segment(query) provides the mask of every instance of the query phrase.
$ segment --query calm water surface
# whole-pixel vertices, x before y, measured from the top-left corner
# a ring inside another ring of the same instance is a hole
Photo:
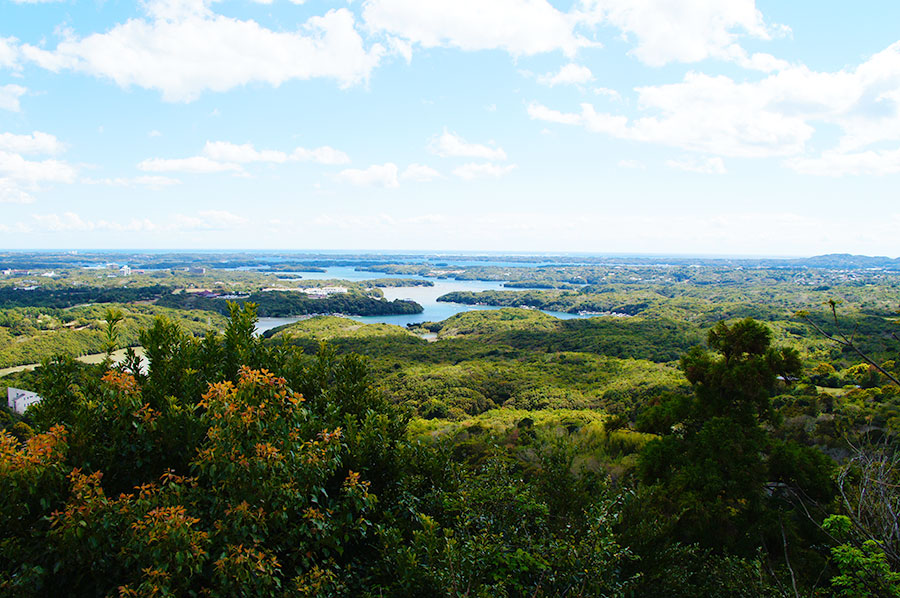
[[[395,287],[382,289],[387,300],[410,299],[422,305],[424,311],[419,314],[384,316],[351,316],[356,320],[368,323],[384,323],[402,326],[429,321],[441,321],[457,313],[476,310],[499,309],[491,306],[476,306],[453,303],[437,302],[437,297],[453,291],[471,291],[504,290],[503,283],[496,281],[476,281],[434,278],[411,275],[391,275],[375,272],[358,271],[351,267],[328,267],[324,273],[295,273],[304,279],[313,280],[339,279],[353,281],[360,281],[381,278],[404,278],[433,281],[434,287]],[[257,332],[261,333],[274,327],[295,322],[303,318],[260,318],[257,327]],[[560,312],[544,311],[560,319],[569,319],[583,317],[576,314]]]

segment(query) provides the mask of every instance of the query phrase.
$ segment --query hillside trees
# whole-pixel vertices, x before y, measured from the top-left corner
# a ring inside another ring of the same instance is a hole
[[[772,438],[765,427],[775,421],[770,398],[778,386],[798,377],[801,365],[796,350],[771,347],[771,333],[765,326],[748,318],[730,325],[721,322],[708,332],[708,349],[696,347],[681,359],[681,366],[695,394],[690,398],[672,395],[642,415],[642,422],[650,422],[662,436],[646,446],[640,457],[639,475],[643,485],[641,504],[648,516],[670,522],[661,533],[716,551],[751,556],[768,541],[780,541],[785,519],[780,513],[790,511],[792,496],[824,501],[830,496],[828,459],[813,450]]]

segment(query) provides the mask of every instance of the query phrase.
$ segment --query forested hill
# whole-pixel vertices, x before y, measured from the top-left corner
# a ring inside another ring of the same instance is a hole
[[[160,285],[144,286],[123,288],[94,286],[81,287],[36,288],[26,290],[7,285],[0,287],[0,309],[14,307],[32,307],[65,308],[83,304],[98,303],[125,303],[139,301],[150,301],[158,299],[162,295],[172,291],[172,287]]]
[[[292,292],[255,292],[247,296],[230,300],[239,303],[253,303],[257,305],[259,315],[263,317],[285,317],[312,314],[337,313],[364,316],[414,314],[423,312],[422,306],[412,300],[387,300],[354,293],[337,293],[321,298],[312,298],[304,293]],[[189,293],[165,294],[156,303],[161,306],[184,309],[199,309],[224,314],[228,313],[228,300],[205,297]]]
[[[797,265],[813,268],[835,268],[842,269],[875,268],[900,269],[900,258],[893,259],[882,256],[872,256],[845,254],[826,254],[798,260],[792,262]]]

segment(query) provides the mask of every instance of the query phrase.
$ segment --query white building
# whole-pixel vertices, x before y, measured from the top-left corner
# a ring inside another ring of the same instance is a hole
[[[324,287],[320,287],[319,291],[327,295],[334,294],[340,294],[347,293],[348,291],[347,287],[337,286],[328,286]]]
[[[8,407],[12,410],[19,414],[24,414],[27,409],[32,405],[42,400],[42,398],[34,392],[15,388],[9,387],[7,392],[8,396]]]
[[[119,270],[120,274],[123,276],[128,276],[132,273],[132,269],[127,265],[123,265]]]

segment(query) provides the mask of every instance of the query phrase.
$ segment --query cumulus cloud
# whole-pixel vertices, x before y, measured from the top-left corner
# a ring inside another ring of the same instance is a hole
[[[617,28],[636,43],[632,53],[641,61],[651,66],[662,66],[671,62],[696,62],[709,58],[714,58],[735,61],[746,67],[770,71],[787,65],[767,55],[748,56],[738,42],[741,36],[766,40],[789,31],[785,26],[766,24],[761,13],[755,6],[755,0],[680,0],[676,2],[669,0],[582,0],[583,20],[591,24],[608,24]]]
[[[6,110],[14,112],[19,112],[21,108],[20,105],[19,98],[27,92],[27,88],[14,84],[7,84],[9,85],[0,86],[0,110]]]
[[[418,182],[428,182],[441,177],[440,173],[436,170],[428,166],[414,163],[409,165],[402,173],[399,178],[402,180],[408,180]]]
[[[225,172],[243,172],[241,166],[235,163],[219,162],[204,156],[194,156],[194,157],[170,159],[158,158],[152,158],[141,161],[138,165],[138,169],[148,172],[177,172],[189,174],[203,174]]]
[[[65,150],[65,145],[51,134],[36,131],[30,134],[0,133],[0,203],[31,203],[34,199],[32,192],[39,190],[42,183],[71,183],[76,181],[77,169],[64,161],[52,158],[40,160],[31,159],[25,156],[55,155]]]
[[[140,170],[151,172],[178,172],[196,174],[231,172],[246,174],[242,165],[256,163],[283,164],[290,161],[311,161],[327,165],[344,164],[350,161],[346,154],[329,146],[324,146],[313,149],[297,147],[290,154],[279,150],[257,149],[251,143],[239,144],[223,141],[207,141],[201,155],[182,158],[151,158],[144,160],[137,165]]]
[[[55,182],[70,183],[75,181],[77,172],[75,168],[62,161],[51,159],[37,161],[29,160],[18,154],[4,151],[0,151],[0,174],[12,180],[35,185],[42,182]]]
[[[688,158],[677,160],[667,160],[665,165],[671,168],[701,174],[723,174],[727,172],[724,162],[722,158],[714,157],[702,158],[704,159]]]
[[[587,83],[593,80],[594,76],[589,68],[581,65],[570,63],[565,65],[556,73],[548,73],[537,78],[538,82],[552,87],[560,84],[575,85]]]
[[[387,188],[394,188],[399,187],[398,168],[396,164],[392,163],[386,163],[382,165],[372,165],[365,169],[346,169],[341,171],[336,177],[340,180],[358,186],[379,186]]]
[[[579,114],[565,113],[552,109],[537,102],[533,102],[528,105],[527,110],[530,118],[543,121],[560,124],[573,125],[582,124],[582,119]]]
[[[612,100],[622,100],[621,96],[619,92],[613,89],[604,87],[598,87],[593,90],[596,95],[605,96]]]
[[[25,204],[34,202],[34,197],[10,179],[0,177],[0,203],[14,203]]]
[[[582,126],[589,130],[623,139],[671,146],[700,153],[734,157],[784,157],[786,165],[801,172],[826,174],[883,173],[892,172],[893,147],[882,147],[900,141],[900,41],[853,68],[832,72],[818,72],[801,65],[786,68],[755,81],[738,82],[729,77],[690,72],[679,83],[635,88],[640,115],[636,118],[597,110],[590,103],[581,104],[579,111],[562,112],[534,102],[527,107],[531,119],[561,124]],[[819,157],[810,154],[811,139],[819,126],[835,125],[840,134],[837,147],[826,148]]]
[[[499,49],[518,56],[560,51],[571,57],[580,47],[596,45],[575,32],[579,17],[573,13],[562,13],[545,0],[432,0],[425,2],[418,0],[367,0],[363,7],[363,19],[368,29],[375,32],[397,37],[425,48],[451,47],[469,51]]]
[[[281,163],[289,161],[310,161],[322,164],[344,164],[350,161],[348,155],[327,145],[310,150],[299,146],[289,154],[276,150],[257,150],[251,143],[239,145],[228,142],[217,141],[219,142],[207,142],[202,153],[207,157],[222,162],[247,163],[256,162]]]
[[[298,161],[310,161],[326,165],[333,165],[346,164],[350,162],[350,158],[346,153],[328,146],[322,146],[314,149],[308,149],[300,147],[296,148],[291,154],[290,159]]]
[[[222,141],[214,142],[207,141],[202,154],[211,159],[220,162],[243,163],[262,162],[285,163],[289,157],[283,152],[272,150],[256,150],[252,144],[244,144],[240,145]]]
[[[504,150],[499,147],[492,147],[481,144],[470,143],[455,133],[449,132],[445,129],[442,134],[433,138],[428,145],[429,151],[441,157],[458,157],[479,158],[489,160],[505,160],[507,156]]]
[[[797,114],[783,112],[771,104],[766,94],[757,93],[753,84],[736,82],[724,76],[712,77],[704,74],[689,73],[683,83],[637,89],[640,108],[656,114],[633,119],[620,115],[596,111],[593,105],[584,102],[577,113],[561,113],[536,103],[529,105],[530,118],[563,124],[580,125],[591,131],[623,139],[668,145],[699,152],[744,157],[784,156],[799,153],[815,129]]]
[[[480,178],[499,178],[507,175],[517,168],[516,164],[504,165],[499,165],[491,163],[467,163],[453,170],[453,174],[465,180],[472,180]]]
[[[0,133],[0,151],[6,151],[29,155],[41,154],[54,155],[61,153],[65,150],[65,145],[61,142],[53,135],[46,133],[36,131],[30,134],[24,135],[8,133]]]
[[[143,4],[147,17],[131,19],[104,32],[81,37],[68,32],[53,50],[46,50],[26,43],[20,50],[26,58],[51,71],[71,70],[109,79],[125,89],[132,86],[159,90],[166,101],[192,101],[205,91],[225,91],[241,85],[258,82],[276,86],[293,79],[329,78],[346,87],[366,82],[387,51],[381,44],[374,44],[367,48],[356,29],[354,15],[346,8],[331,10],[324,15],[310,18],[295,31],[273,31],[252,20],[241,20],[216,14],[210,9],[211,0],[151,0]]]
[[[18,57],[19,53],[18,46],[18,39],[11,37],[6,38],[0,37],[0,68],[16,68],[18,65]]]

